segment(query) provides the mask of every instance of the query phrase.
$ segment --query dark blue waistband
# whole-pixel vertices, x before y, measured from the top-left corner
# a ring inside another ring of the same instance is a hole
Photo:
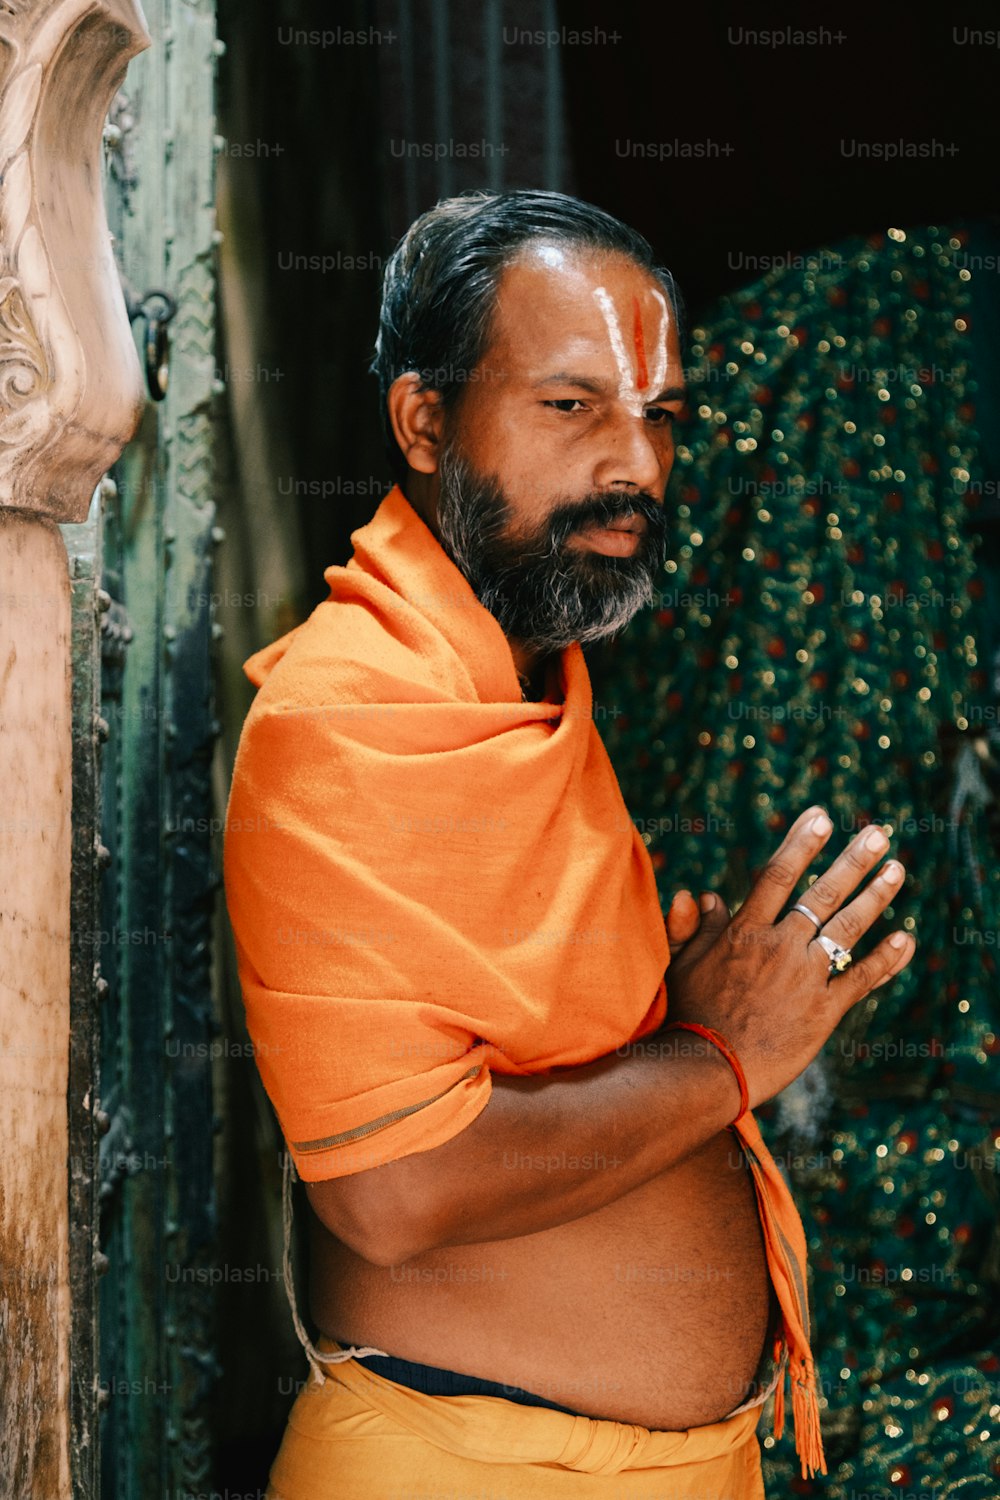
[[[476,1395],[499,1397],[519,1404],[549,1408],[575,1416],[582,1414],[522,1388],[411,1361],[390,1355],[364,1356],[358,1361],[379,1375],[428,1395],[437,1396],[453,1396]]]
[[[574,1416],[586,1415],[525,1389],[408,1360],[392,1355],[368,1355],[358,1360],[379,1375],[427,1395],[436,1396],[480,1395],[497,1397],[523,1405],[549,1408]],[[775,1367],[770,1351],[771,1341],[780,1324],[781,1310],[773,1285],[769,1281],[770,1313],[766,1346],[750,1389],[743,1399],[748,1401],[752,1395],[765,1388],[764,1376],[769,1383]],[[350,1342],[339,1341],[341,1348],[349,1347]]]

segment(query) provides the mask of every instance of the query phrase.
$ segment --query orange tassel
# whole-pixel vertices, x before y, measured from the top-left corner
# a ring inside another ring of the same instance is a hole
[[[784,1426],[784,1391],[787,1372],[783,1371],[781,1378],[775,1390],[774,1399],[774,1423],[773,1432],[776,1440],[781,1438]]]
[[[795,1431],[795,1446],[801,1462],[802,1479],[811,1479],[817,1470],[824,1475],[828,1473],[823,1447],[814,1367],[811,1360],[803,1358],[801,1371],[793,1374],[792,1387],[793,1420]]]

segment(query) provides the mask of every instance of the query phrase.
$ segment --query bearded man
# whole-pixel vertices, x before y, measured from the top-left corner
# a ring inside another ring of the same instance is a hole
[[[311,1342],[296,1319],[314,1375],[296,1401],[270,1479],[272,1500],[418,1496],[761,1497],[759,1409],[773,1389],[779,1437],[788,1380],[803,1475],[825,1470],[809,1335],[805,1238],[792,1201],[751,1113],[804,1071],[848,1009],[911,961],[913,938],[893,932],[853,965],[850,950],[898,893],[903,873],[881,828],[865,829],[789,910],[794,890],[833,829],[821,807],[802,812],[733,918],[715,895],[680,893],[663,919],[646,844],[628,815],[597,729],[582,645],[616,633],[654,596],[666,556],[664,497],[684,395],[678,295],[643,237],[595,207],[556,193],[521,191],[446,199],[414,222],[387,265],[375,364],[396,484],[353,538],[349,563],[325,571],[331,594],[304,623],[245,664],[259,690],[241,735],[227,820],[224,872],[248,1023],[260,1071],[311,1207]]]

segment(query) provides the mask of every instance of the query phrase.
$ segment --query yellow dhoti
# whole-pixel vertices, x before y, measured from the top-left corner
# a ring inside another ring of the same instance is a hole
[[[756,1430],[761,1407],[757,1406],[713,1424],[671,1432],[525,1405],[490,1396],[430,1396],[377,1375],[358,1360],[323,1365],[326,1378],[319,1384],[309,1380],[292,1407],[282,1445],[272,1468],[265,1500],[587,1500],[765,1500]],[[319,1340],[318,1352],[339,1352],[340,1346],[330,1339]]]

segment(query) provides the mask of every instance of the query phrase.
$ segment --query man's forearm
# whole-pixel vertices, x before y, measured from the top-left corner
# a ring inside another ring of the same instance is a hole
[[[329,1227],[370,1260],[389,1265],[435,1248],[529,1235],[596,1211],[691,1155],[733,1120],[739,1106],[739,1088],[728,1064],[710,1042],[684,1031],[656,1033],[592,1064],[528,1078],[493,1074],[491,1099],[474,1122],[446,1144],[334,1183],[310,1184],[310,1202]]]

